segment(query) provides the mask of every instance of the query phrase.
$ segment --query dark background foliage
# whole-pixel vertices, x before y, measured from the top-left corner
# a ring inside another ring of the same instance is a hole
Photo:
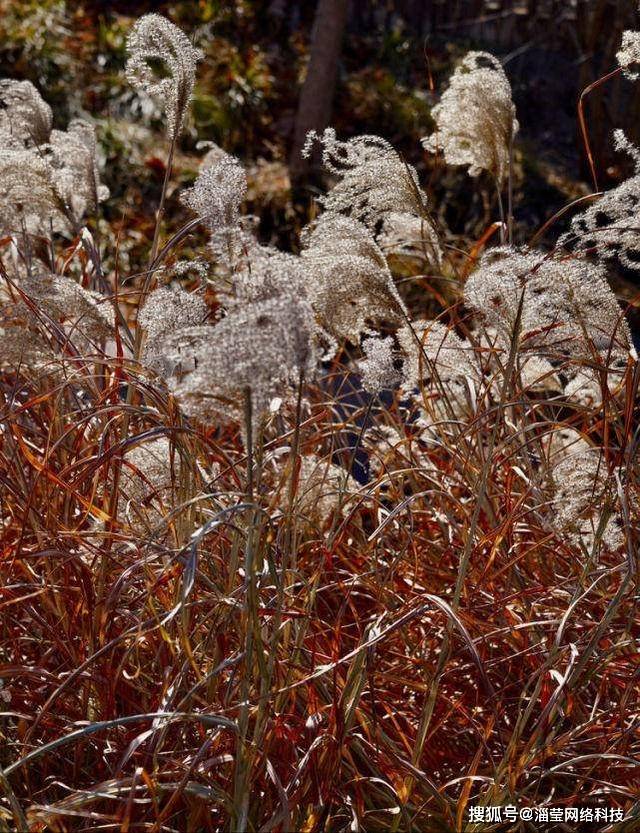
[[[577,108],[580,92],[615,67],[622,31],[637,24],[636,4],[630,0],[437,0],[323,0],[317,4],[298,0],[163,2],[81,2],[0,0],[0,75],[32,80],[53,108],[57,127],[78,115],[96,120],[104,156],[103,178],[112,194],[104,208],[105,238],[120,242],[112,264],[123,274],[136,274],[144,262],[152,234],[153,214],[163,179],[166,151],[161,110],[150,102],[142,102],[123,77],[126,34],[136,17],[152,10],[166,15],[185,30],[203,52],[189,126],[182,139],[169,196],[168,224],[180,224],[185,217],[176,196],[193,178],[209,141],[240,157],[250,176],[247,210],[259,216],[262,239],[296,251],[299,231],[314,211],[314,198],[326,184],[315,168],[298,169],[300,137],[309,126],[334,125],[341,139],[364,132],[385,136],[417,168],[431,196],[433,210],[453,245],[466,249],[484,233],[497,214],[493,185],[483,179],[472,181],[462,169],[449,169],[421,149],[420,138],[432,130],[430,111],[457,60],[469,49],[487,49],[500,57],[511,81],[521,126],[515,156],[515,241],[523,243],[563,206],[594,189],[578,127]],[[630,173],[630,161],[613,151],[610,134],[619,126],[637,141],[640,109],[636,86],[619,76],[592,91],[584,102],[600,188],[612,186]],[[629,302],[637,290],[633,277],[612,274],[616,290]],[[336,45],[332,52],[313,35],[322,15]],[[319,77],[306,102],[300,98],[307,69]],[[570,214],[545,233],[541,243],[552,246]],[[325,108],[314,99],[325,96]]]

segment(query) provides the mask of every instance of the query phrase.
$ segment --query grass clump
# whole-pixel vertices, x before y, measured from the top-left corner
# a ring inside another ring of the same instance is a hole
[[[625,315],[607,281],[613,254],[632,267],[637,200],[602,197],[616,205],[609,244],[589,245],[594,207],[547,252],[514,241],[510,188],[515,118],[506,75],[492,56],[472,52],[443,98],[427,148],[494,180],[501,219],[463,253],[438,226],[416,171],[384,140],[371,135],[342,142],[331,129],[316,137],[334,181],[294,255],[264,244],[243,207],[248,183],[240,161],[210,146],[200,173],[181,201],[192,214],[175,233],[165,233],[166,199],[200,57],[188,38],[166,19],[150,14],[129,36],[129,74],[143,95],[159,96],[168,120],[164,182],[142,274],[122,274],[96,217],[103,194],[96,138],[88,123],[53,132],[48,107],[31,84],[1,82],[0,175],[7,194],[1,217],[0,492],[2,563],[0,830],[287,830],[472,831],[467,812],[474,805],[617,807],[625,814],[618,830],[632,830],[637,815],[638,695],[635,606],[640,515],[637,408],[640,371]],[[430,299],[415,306],[416,286],[429,288]],[[493,106],[483,109],[482,85],[491,88]]]

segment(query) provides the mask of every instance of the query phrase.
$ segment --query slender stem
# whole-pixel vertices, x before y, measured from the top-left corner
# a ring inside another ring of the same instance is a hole
[[[151,266],[154,262],[159,244],[161,224],[164,214],[166,195],[171,174],[176,145],[176,135],[174,134],[171,141],[159,204],[156,216],[156,222],[153,241],[149,261]]]
[[[156,261],[160,238],[160,232],[165,209],[166,195],[171,174],[177,139],[175,133],[171,140],[160,199],[156,217],[156,221],[148,268],[141,292],[138,304],[138,310],[143,308],[146,298],[153,283],[157,265]],[[133,356],[135,362],[139,360],[142,346],[143,334],[141,329],[138,325],[136,329]]]
[[[254,482],[253,439],[253,412],[251,390],[247,387],[244,392],[245,406],[245,424],[247,448],[247,471],[246,494],[247,502],[252,504],[254,499]]]
[[[531,249],[534,245],[557,220],[570,210],[585,202],[591,201],[601,196],[603,192],[597,192],[579,198],[564,206],[543,224],[535,233],[528,244]]]
[[[15,824],[17,825],[17,830],[22,831],[26,831],[30,829],[25,815],[16,796],[12,789],[8,779],[2,769],[0,769],[0,787],[6,797],[11,808]]]
[[[247,451],[247,467],[246,500],[249,505],[247,520],[245,555],[245,605],[244,614],[245,626],[244,671],[241,687],[236,750],[232,830],[240,832],[248,829],[250,756],[247,746],[247,739],[249,719],[249,698],[251,685],[254,648],[254,621],[257,617],[254,566],[254,522],[255,518],[254,499],[253,416],[251,390],[247,387],[244,394],[245,406],[245,424]]]
[[[505,215],[503,201],[501,191],[500,184],[496,178],[495,182],[500,218],[501,223],[500,232],[500,239],[501,245],[504,245],[506,241],[506,237],[505,233],[506,227]]]
[[[509,146],[508,180],[508,196],[507,219],[508,243],[511,247],[513,243],[513,162],[514,140],[513,128],[510,133]]]
[[[296,405],[295,425],[290,457],[291,461],[291,475],[289,481],[287,505],[287,540],[284,555],[286,561],[283,565],[283,586],[284,588],[287,570],[285,568],[291,566],[294,570],[296,566],[296,545],[295,527],[293,523],[293,505],[295,497],[297,480],[296,472],[299,449],[302,402],[302,396],[304,385],[304,369],[300,373]]]
[[[618,75],[622,72],[622,68],[620,67],[592,83],[584,89],[580,96],[578,107],[578,120],[592,177],[594,184],[595,191],[599,191],[598,183],[594,159],[591,148],[584,110],[584,103],[587,96],[594,90],[607,81]]]

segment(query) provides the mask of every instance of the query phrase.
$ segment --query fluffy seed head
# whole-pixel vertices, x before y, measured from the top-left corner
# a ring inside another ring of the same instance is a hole
[[[5,231],[16,233],[25,228],[30,232],[48,235],[51,230],[65,233],[76,232],[84,216],[96,210],[99,202],[108,196],[108,189],[100,185],[99,178],[95,129],[90,123],[80,120],[73,120],[66,131],[52,130],[47,141],[36,148],[4,149],[0,152],[0,183],[4,192],[4,198],[0,207],[0,221]]]
[[[631,80],[637,80],[640,76],[638,69],[638,65],[640,65],[640,32],[631,30],[623,31],[621,47],[616,56],[618,63],[623,70],[624,75]]]
[[[96,211],[99,203],[108,197],[109,193],[108,189],[100,184],[97,154],[97,140],[94,126],[84,120],[72,120],[66,132],[54,130],[47,145],[40,149],[50,163],[54,188],[76,224],[79,225],[83,217]]]
[[[530,353],[522,353],[517,358],[518,367],[523,389],[527,391],[551,391],[557,393],[562,392],[562,384],[551,362],[539,355]],[[508,357],[508,350],[503,350],[502,360],[504,368]],[[498,376],[496,380],[500,386],[503,380]]]
[[[294,511],[302,526],[318,531],[322,530],[338,508],[340,493],[347,494],[357,491],[357,485],[344,469],[326,460],[322,460],[315,455],[306,455],[301,458]]]
[[[204,321],[208,313],[207,304],[201,296],[188,292],[181,288],[165,286],[154,290],[147,299],[138,317],[138,323],[145,331],[145,346],[142,360],[145,365],[164,374],[170,373],[173,368],[166,365],[161,346],[163,338],[184,328],[199,325]]]
[[[0,153],[0,186],[3,196],[0,206],[0,224],[4,233],[21,234],[24,229],[34,233],[48,233],[52,226],[55,231],[70,231],[73,226],[67,207],[54,185],[54,171],[49,161],[32,150],[5,150]]]
[[[400,382],[401,376],[395,365],[396,358],[394,353],[392,336],[384,338],[368,338],[363,341],[363,349],[366,357],[358,363],[363,388],[370,393],[375,395],[386,389],[392,389]]]
[[[247,181],[245,172],[237,159],[224,153],[215,163],[202,169],[194,185],[183,193],[181,198],[183,203],[206,223],[210,230],[215,231],[236,227],[239,220],[239,208],[246,195]]]
[[[578,443],[575,453],[564,454],[552,470],[552,479],[555,487],[553,526],[573,541],[580,542],[588,549],[592,549],[600,524],[601,514],[604,507],[609,506],[615,511],[607,522],[602,535],[602,542],[607,549],[616,550],[624,544],[624,536],[619,515],[615,514],[616,503],[614,479],[609,475],[607,464],[599,449],[591,448],[584,450]]]
[[[373,480],[380,481],[379,485],[385,490],[389,481],[401,479],[410,488],[410,483],[404,479],[407,472],[435,477],[442,481],[442,475],[416,439],[399,430],[397,426],[381,423],[375,423],[364,433],[363,446],[368,455],[369,474]]]
[[[426,209],[426,196],[420,188],[415,169],[404,162],[392,146],[385,140],[377,136],[359,136],[344,142],[336,138],[335,130],[327,128],[321,136],[314,131],[309,133],[303,154],[308,156],[316,142],[322,146],[322,156],[324,167],[338,179],[329,193],[319,199],[327,211],[344,213],[355,218],[372,227],[389,212],[406,212],[422,216]]]
[[[321,252],[326,255],[334,255],[339,256],[347,253],[357,256],[367,258],[382,268],[386,267],[386,261],[382,252],[376,243],[369,228],[357,220],[334,212],[326,211],[319,216],[315,221],[304,228],[301,234],[301,241],[304,249],[311,252]]]
[[[518,128],[509,82],[499,61],[488,52],[469,52],[455,71],[439,103],[431,111],[436,124],[436,132],[423,140],[424,147],[432,153],[443,151],[446,163],[452,165],[467,165],[471,176],[476,176],[483,170],[490,172],[499,183],[503,182],[508,172],[510,143]]]
[[[574,429],[563,426],[557,427],[545,434],[542,440],[545,453],[545,460],[555,467],[562,461],[577,454],[579,457],[590,451],[591,447],[582,434]]]
[[[169,136],[174,137],[181,133],[194,86],[196,65],[202,54],[192,46],[187,36],[176,26],[162,16],[152,13],[144,16],[137,21],[127,38],[127,51],[129,55],[126,67],[127,78],[134,88],[145,92],[161,101],[167,116]]]
[[[48,141],[52,126],[52,112],[50,107],[41,97],[34,85],[29,81],[20,81],[3,78],[0,82],[0,147],[16,149],[36,146]]]
[[[232,278],[232,291],[227,294],[218,294],[228,308],[256,301],[266,300],[280,296],[296,294],[304,298],[306,294],[304,263],[300,257],[260,244],[254,237],[244,240],[244,249],[237,268]]]
[[[533,251],[523,252],[507,247],[499,247],[484,254],[477,269],[466,282],[464,297],[468,305],[480,313],[489,325],[495,327],[504,343],[510,342],[516,322],[519,304],[523,296],[520,324],[519,345],[521,350],[529,350],[555,361],[571,358],[593,360],[593,349],[609,368],[625,366],[631,350],[630,334],[620,308],[600,267],[575,259],[557,260]]]
[[[439,267],[442,262],[442,251],[436,231],[429,221],[406,212],[391,212],[384,219],[377,241],[382,251],[387,255],[392,254],[401,257],[423,260],[433,266]]]
[[[616,148],[631,155],[636,164],[636,174],[608,191],[585,210],[572,218],[570,230],[559,239],[558,244],[577,254],[584,254],[599,261],[615,263],[629,270],[636,271],[640,270],[640,150],[629,142],[622,131],[616,131],[614,135]]]
[[[398,467],[398,458],[402,461],[400,465],[404,468],[409,465],[405,453],[408,445],[406,437],[399,432],[395,426],[374,423],[365,433],[363,437],[363,446],[368,454],[369,473],[374,480],[382,478],[388,470],[392,470]]]
[[[406,313],[382,253],[364,225],[355,220],[328,212],[322,215],[316,223],[305,231],[302,238],[304,249],[302,255],[307,276],[307,290],[309,299],[322,326],[338,339],[357,343],[362,335],[381,322],[387,322],[394,326],[400,326]]]
[[[54,321],[65,324],[70,341],[82,352],[90,350],[92,344],[113,334],[114,314],[112,306],[100,293],[85,289],[72,279],[64,276],[48,274],[32,277],[22,282],[21,288],[30,299]]]
[[[206,422],[213,420],[241,421],[244,395],[247,388],[251,393],[255,428],[268,411],[271,400],[296,383],[301,372],[308,376],[313,373],[317,360],[316,329],[311,308],[303,299],[290,296],[280,297],[253,303],[235,309],[214,326],[188,327],[169,337],[163,345],[165,360],[177,367],[176,377],[170,380],[170,386],[186,413]]]
[[[175,486],[180,480],[181,461],[178,453],[172,449],[171,444],[167,437],[161,437],[138,445],[126,454],[120,481],[123,494],[127,499],[125,505],[120,507],[121,519],[126,517],[134,528],[141,531],[156,528],[175,503]]]
[[[166,268],[165,275],[169,275],[177,277],[181,277],[192,273],[202,280],[206,280],[208,276],[210,267],[206,260],[199,258],[185,260],[178,260]]]
[[[36,328],[30,329],[29,324],[33,323],[32,319],[24,305],[3,306],[0,309],[0,367],[7,368],[12,372],[16,372],[20,368],[25,368],[31,371],[41,371],[52,367],[56,359],[55,353],[42,335]]]
[[[473,348],[461,339],[454,331],[438,321],[418,321],[404,327],[398,332],[398,340],[403,350],[405,358],[403,369],[404,382],[407,388],[417,388],[421,386],[431,387],[436,374],[442,381],[448,382],[462,378],[472,378],[475,374],[472,361]]]

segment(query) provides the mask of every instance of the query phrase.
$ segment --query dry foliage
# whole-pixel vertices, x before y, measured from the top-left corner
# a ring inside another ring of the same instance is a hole
[[[168,164],[146,271],[140,276],[108,271],[95,214],[103,197],[95,136],[87,123],[52,132],[50,109],[28,82],[0,82],[1,278],[0,341],[0,499],[2,554],[0,829],[24,831],[459,831],[475,829],[467,820],[471,804],[622,807],[626,820],[610,830],[637,830],[639,696],[636,606],[640,505],[638,398],[640,370],[625,316],[606,278],[616,260],[633,269],[639,249],[637,175],[602,199],[604,217],[589,206],[551,252],[514,246],[509,200],[499,223],[465,254],[452,247],[435,223],[417,174],[386,141],[372,135],[342,142],[332,130],[308,140],[321,143],[334,183],[297,256],[262,245],[242,207],[248,185],[240,162],[213,147],[183,202],[196,216],[168,240],[164,232],[165,198],[200,56],[184,33],[156,14],[139,21],[129,39],[129,76],[142,95],[159,96],[167,118]],[[494,57],[472,52],[434,113],[437,129],[425,147],[495,179],[497,195],[508,196],[515,118],[506,76]],[[430,293],[436,321],[412,314],[407,284]],[[209,239],[198,261],[179,260],[181,246],[204,229]],[[626,72],[636,57],[630,35],[623,50]],[[494,230],[502,245],[483,250]]]

